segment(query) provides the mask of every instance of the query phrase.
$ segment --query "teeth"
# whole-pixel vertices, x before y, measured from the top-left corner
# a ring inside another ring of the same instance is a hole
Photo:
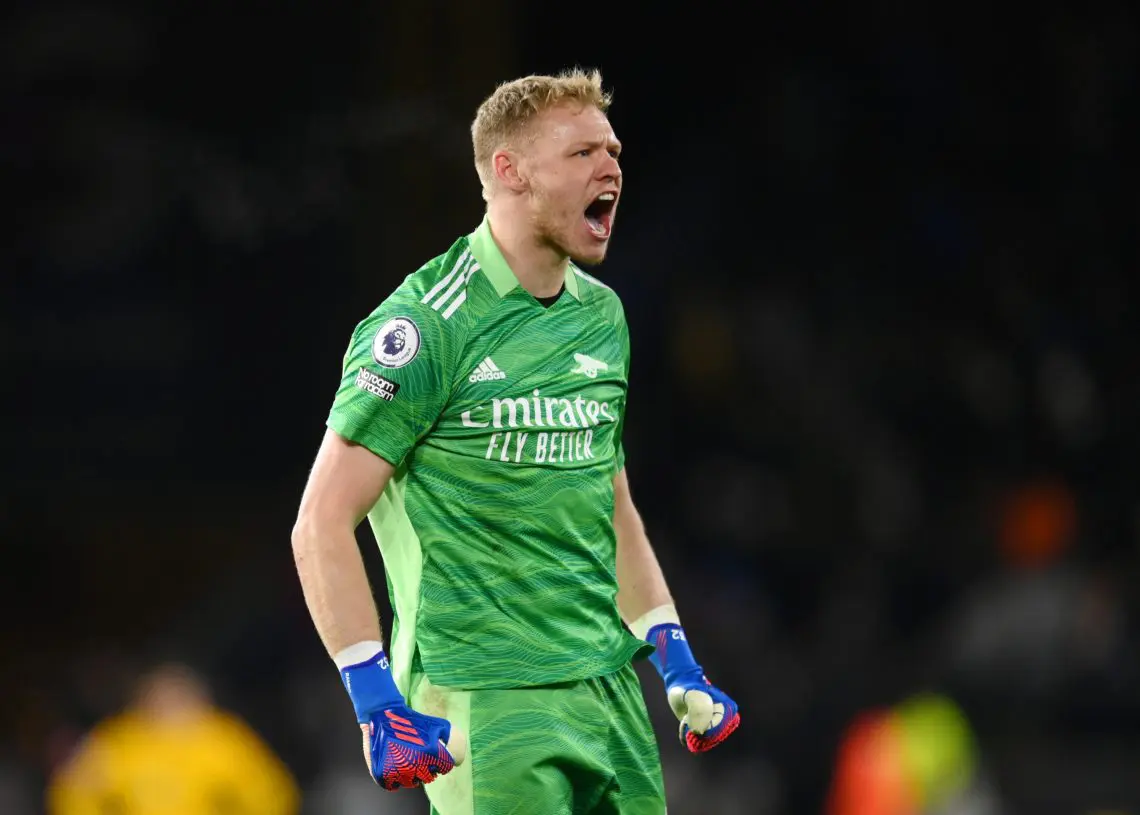
[[[612,193],[605,193],[599,196],[598,200],[603,201],[613,201],[616,196]]]

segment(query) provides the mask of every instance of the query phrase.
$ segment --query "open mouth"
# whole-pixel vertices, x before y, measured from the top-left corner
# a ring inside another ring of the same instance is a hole
[[[610,236],[613,220],[613,212],[616,205],[617,195],[613,192],[607,192],[598,196],[584,211],[584,219],[588,229],[597,239],[606,239]]]

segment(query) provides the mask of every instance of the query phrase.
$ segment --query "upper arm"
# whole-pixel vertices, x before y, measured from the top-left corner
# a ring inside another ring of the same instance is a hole
[[[625,467],[623,466],[619,470],[613,481],[614,491],[615,508],[623,503],[632,503],[629,488]]]
[[[375,504],[386,487],[395,470],[392,464],[364,447],[344,438],[329,428],[325,433],[303,494],[298,515],[298,524],[322,523],[349,524],[354,529]]]
[[[327,426],[345,439],[366,448],[397,467],[436,422],[450,394],[458,329],[455,321],[444,321],[436,311],[423,304],[413,291],[402,287],[356,327],[344,358],[340,383],[327,419]]]
[[[450,393],[454,323],[446,324],[436,312],[426,307],[410,289],[401,287],[355,329],[343,360],[340,382],[327,419],[327,428],[302,499],[299,520],[358,524],[376,503],[400,463],[435,423]]]
[[[614,479],[614,525],[619,541],[623,539],[626,532],[632,531],[641,526],[641,519],[633,501],[625,468],[622,467]]]

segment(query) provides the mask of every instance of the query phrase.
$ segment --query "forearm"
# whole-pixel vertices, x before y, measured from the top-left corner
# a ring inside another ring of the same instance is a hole
[[[345,525],[323,524],[310,519],[301,518],[294,529],[292,541],[294,556],[306,603],[317,631],[329,655],[334,658],[347,647],[361,642],[381,640],[381,630],[376,606],[353,529]]]
[[[620,614],[628,624],[641,618],[648,612],[673,602],[665,577],[651,545],[639,514],[630,506],[615,513],[615,529],[617,536],[616,568],[619,588],[617,602]]]

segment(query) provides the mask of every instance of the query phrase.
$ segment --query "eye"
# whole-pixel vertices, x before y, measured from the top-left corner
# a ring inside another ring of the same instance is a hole
[[[612,148],[608,151],[610,156],[616,160],[620,157],[621,150],[614,148]]]
[[[589,148],[584,148],[576,152],[577,156],[585,157],[589,156],[591,152]]]

